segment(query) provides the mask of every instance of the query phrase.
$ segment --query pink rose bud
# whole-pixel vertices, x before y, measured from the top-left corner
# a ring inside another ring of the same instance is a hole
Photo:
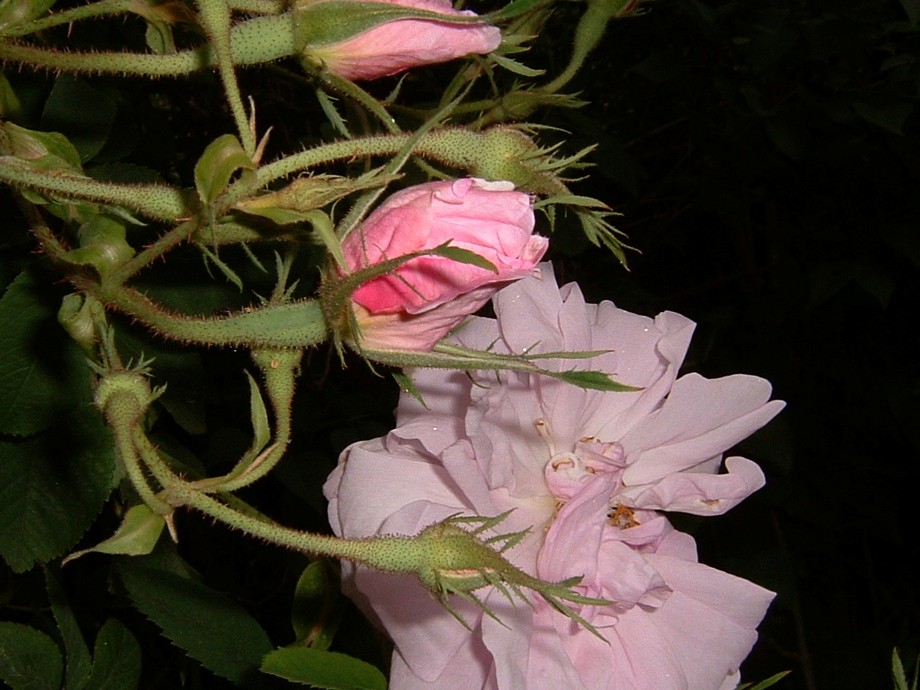
[[[457,22],[455,18],[476,17],[475,12],[454,10],[449,0],[371,0],[381,8],[376,17],[366,9],[370,3],[361,2],[359,7],[350,0],[315,0],[299,5],[297,18],[308,59],[322,63],[327,70],[339,76],[353,81],[374,79],[395,74],[417,66],[444,62],[471,54],[486,54],[496,49],[501,41],[500,29],[481,22]],[[411,10],[443,15],[443,22],[435,18],[412,16]]]
[[[528,194],[515,191],[511,182],[488,182],[474,178],[420,184],[394,194],[372,213],[362,225],[343,240],[343,252],[349,269],[353,271],[410,253],[435,248],[449,241],[450,246],[467,250],[491,262],[498,272],[441,256],[422,256],[411,259],[393,271],[361,285],[352,295],[353,307],[360,330],[361,346],[371,350],[396,350],[428,351],[451,330],[487,302],[496,291],[508,283],[531,274],[548,247],[548,239],[533,234],[534,216],[531,200]]]

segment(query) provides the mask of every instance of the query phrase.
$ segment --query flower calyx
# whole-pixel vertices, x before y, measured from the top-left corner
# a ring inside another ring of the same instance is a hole
[[[569,604],[603,606],[613,603],[605,599],[584,596],[571,589],[580,582],[581,577],[573,577],[560,582],[546,582],[529,575],[510,562],[502,555],[520,542],[529,530],[501,534],[483,539],[480,535],[498,525],[508,517],[510,511],[490,518],[477,516],[468,517],[452,516],[423,530],[413,541],[424,556],[416,574],[421,582],[464,627],[470,626],[450,604],[449,596],[456,595],[476,605],[492,618],[501,622],[484,601],[473,592],[482,588],[492,586],[514,605],[516,597],[531,607],[533,603],[523,590],[527,589],[537,593],[555,609],[578,623],[602,639],[600,633]],[[473,525],[474,529],[465,529],[462,525]]]

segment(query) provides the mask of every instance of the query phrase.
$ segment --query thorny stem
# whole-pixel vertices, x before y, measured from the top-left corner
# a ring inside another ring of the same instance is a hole
[[[239,472],[234,471],[224,477],[195,482],[194,486],[208,493],[220,493],[231,492],[251,484],[267,475],[283,457],[291,440],[291,415],[297,371],[302,357],[302,350],[259,350],[252,353],[255,361],[259,364],[265,378],[265,387],[269,395],[274,415],[274,426],[272,444],[257,458]]]
[[[101,0],[93,3],[69,9],[16,25],[0,28],[0,35],[10,37],[24,36],[58,26],[69,24],[79,20],[108,15],[116,15],[130,12],[137,0]]]
[[[151,488],[143,471],[140,459],[136,451],[132,430],[138,422],[134,418],[136,411],[130,401],[134,397],[132,393],[114,393],[113,398],[124,397],[129,404],[117,404],[121,401],[115,399],[106,409],[106,419],[112,431],[119,458],[129,480],[145,504],[154,512],[161,515],[167,515],[173,511],[173,507],[156,495]]]
[[[209,35],[217,66],[231,112],[233,116],[243,148],[251,159],[255,154],[256,144],[254,134],[250,129],[236,77],[231,40],[231,12],[224,0],[198,0],[201,19]]]
[[[89,283],[78,286],[107,305],[121,310],[156,330],[161,336],[183,342],[202,345],[295,348],[304,348],[319,344],[327,339],[328,333],[319,304],[314,300],[305,300],[288,304],[260,307],[223,317],[188,316],[168,312],[135,289],[123,286]]]
[[[193,235],[198,225],[197,219],[192,219],[183,223],[164,234],[132,258],[120,266],[111,270],[107,276],[107,280],[114,284],[122,284],[144,268],[176,247],[185,242]]]
[[[119,206],[157,220],[174,221],[192,214],[192,205],[189,197],[183,190],[160,184],[129,184],[98,181],[81,174],[60,169],[36,170],[28,162],[8,156],[1,156],[0,161],[0,181],[6,182],[15,187],[24,187],[55,196]]]
[[[78,73],[101,73],[155,77],[180,76],[216,66],[217,62],[214,51],[208,43],[195,48],[174,53],[155,54],[151,53],[107,52],[82,53],[43,48],[0,38],[0,59],[15,61],[39,68]],[[238,66],[261,64],[297,54],[291,14],[286,14],[256,17],[236,24],[230,29],[230,46],[232,63]]]

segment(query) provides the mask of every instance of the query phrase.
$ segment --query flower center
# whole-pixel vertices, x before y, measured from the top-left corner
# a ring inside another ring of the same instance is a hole
[[[538,418],[534,423],[538,433],[546,444],[551,457],[544,467],[544,476],[550,491],[560,504],[570,499],[581,490],[597,475],[614,473],[620,476],[625,468],[625,452],[620,443],[599,441],[593,437],[584,437],[577,441],[573,449],[568,451],[560,451],[556,446],[556,441],[546,421]]]

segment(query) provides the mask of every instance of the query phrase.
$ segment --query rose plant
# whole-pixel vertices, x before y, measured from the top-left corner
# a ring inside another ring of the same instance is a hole
[[[16,69],[0,77],[0,182],[11,189],[0,301],[0,465],[0,556],[9,567],[9,620],[0,621],[0,680],[12,687],[97,687],[113,676],[124,689],[141,686],[141,668],[169,682],[261,685],[266,674],[313,687],[370,688],[714,688],[733,682],[771,593],[698,563],[692,538],[673,529],[666,511],[718,515],[764,483],[756,464],[720,454],[779,410],[760,378],[676,376],[692,327],[676,313],[650,319],[583,302],[576,287],[557,288],[548,270],[537,270],[548,240],[533,233],[536,207],[558,227],[575,220],[586,241],[626,261],[609,205],[576,189],[593,146],[570,152],[556,129],[525,121],[538,107],[577,108],[582,100],[564,90],[602,39],[607,22],[635,10],[632,0],[590,2],[556,13],[559,0],[511,2],[485,17],[453,9],[447,0],[197,0],[192,3],[52,2],[15,0],[0,6],[0,62]],[[326,484],[335,536],[303,529],[325,466],[306,467],[346,438],[374,435],[361,422],[381,412],[365,386],[333,371],[320,349],[345,342],[375,366],[438,368],[439,373],[415,373],[423,403],[403,399],[397,427],[388,437],[352,446]],[[341,611],[338,575],[318,557],[343,560],[351,595],[397,644],[389,682],[380,662],[339,653],[367,635],[365,623]],[[293,632],[245,609],[266,600],[241,578],[219,576],[221,595],[205,581],[255,563],[268,577],[272,610],[298,562],[304,570],[292,595]],[[473,55],[439,83],[406,78],[384,96],[351,83]],[[559,31],[570,54],[540,48],[554,76],[519,60],[553,16],[566,22],[578,12],[577,24]],[[398,190],[413,166],[458,177]],[[69,606],[68,591],[105,603],[92,613]],[[265,543],[297,552],[268,569]],[[495,301],[498,320],[470,317],[502,288]],[[271,474],[280,480],[266,492],[247,490]],[[240,355],[214,357],[220,347]]]
[[[690,320],[668,311],[653,319],[625,312],[610,303],[586,304],[574,283],[559,289],[546,265],[540,278],[526,278],[499,292],[493,301],[498,319],[475,318],[456,334],[461,344],[510,352],[606,351],[582,364],[609,371],[638,390],[622,393],[588,391],[532,374],[473,375],[419,370],[414,379],[426,405],[405,394],[400,401],[396,427],[388,436],[350,446],[326,484],[330,521],[336,533],[351,538],[412,532],[452,514],[494,515],[512,510],[502,528],[530,531],[509,554],[516,566],[552,582],[583,574],[579,591],[614,602],[609,606],[584,607],[580,614],[604,640],[562,616],[537,597],[532,608],[511,606],[498,589],[482,596],[500,622],[471,606],[460,609],[471,629],[460,626],[410,577],[397,584],[374,571],[346,566],[349,594],[395,641],[391,682],[394,689],[418,688],[518,690],[555,687],[595,689],[734,688],[739,667],[756,639],[755,629],[774,595],[759,586],[698,563],[693,537],[675,530],[664,513],[669,510],[710,516],[728,510],[764,484],[758,465],[741,457],[729,457],[721,474],[722,453],[771,419],[783,405],[770,399],[770,385],[759,377],[737,375],[711,381],[695,374],[676,377],[694,329]]]
[[[451,247],[467,250],[491,263],[495,270],[437,255],[425,255],[412,258],[393,271],[362,284],[352,295],[360,346],[367,349],[425,351],[489,300],[501,286],[530,274],[547,249],[548,240],[534,233],[534,215],[531,198],[507,182],[487,182],[472,177],[417,185],[393,194],[343,241],[342,250],[349,271],[361,270],[385,260],[420,251],[432,250],[449,242]]]

